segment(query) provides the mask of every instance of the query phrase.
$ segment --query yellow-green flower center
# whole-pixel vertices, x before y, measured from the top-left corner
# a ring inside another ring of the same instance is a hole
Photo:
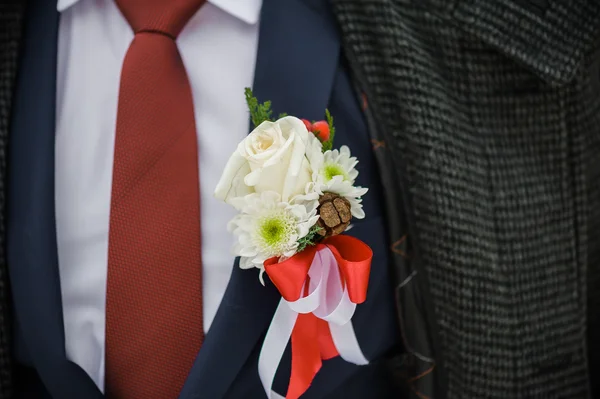
[[[326,183],[331,180],[336,176],[342,176],[344,180],[348,180],[349,176],[341,165],[331,162],[327,162],[324,166],[321,173]]]
[[[285,252],[290,243],[295,232],[296,222],[293,216],[288,213],[284,210],[275,210],[264,216],[258,220],[256,234],[257,243],[260,249],[265,253],[273,256]]]
[[[262,224],[260,228],[261,230],[261,236],[268,245],[272,245],[280,242],[285,231],[285,228],[281,221],[277,219],[266,219]]]

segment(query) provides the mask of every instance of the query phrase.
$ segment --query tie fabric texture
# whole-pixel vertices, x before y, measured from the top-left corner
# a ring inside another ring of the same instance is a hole
[[[203,338],[202,313],[202,281],[198,151],[191,88],[175,39],[205,0],[115,0],[135,34],[123,63],[118,104],[110,217],[106,313],[106,394],[109,399],[164,399],[177,398],[200,348]]]

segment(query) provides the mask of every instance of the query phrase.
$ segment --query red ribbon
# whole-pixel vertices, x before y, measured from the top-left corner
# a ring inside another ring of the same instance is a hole
[[[342,235],[338,235],[329,238],[317,245],[308,248],[279,264],[277,258],[272,258],[264,262],[266,272],[285,300],[292,303],[306,294],[301,290],[308,278],[308,272],[317,251],[326,247],[330,249],[338,264],[342,282],[347,287],[350,300],[354,303],[359,304],[365,301],[366,297],[372,257],[372,249],[363,242],[353,237]],[[298,315],[291,337],[292,360],[291,375],[286,399],[297,399],[309,388],[314,378],[322,365],[322,361],[330,359],[339,355],[338,351],[333,342],[327,322],[310,313]]]

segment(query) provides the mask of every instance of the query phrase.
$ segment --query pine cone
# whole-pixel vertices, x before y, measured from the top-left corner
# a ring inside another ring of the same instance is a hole
[[[322,229],[318,233],[324,237],[328,237],[340,234],[344,232],[350,223],[352,215],[351,214],[351,206],[348,200],[334,193],[326,193],[319,198],[320,205],[318,208],[320,218],[316,224]]]

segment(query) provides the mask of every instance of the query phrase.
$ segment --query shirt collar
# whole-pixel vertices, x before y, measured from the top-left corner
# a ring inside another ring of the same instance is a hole
[[[255,24],[258,20],[262,4],[262,0],[208,0],[206,1],[235,17],[249,24]],[[62,12],[82,0],[58,0],[57,7],[58,11]]]

